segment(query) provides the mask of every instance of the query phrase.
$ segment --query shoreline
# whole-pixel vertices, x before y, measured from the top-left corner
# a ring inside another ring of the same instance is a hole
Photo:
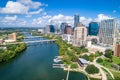
[[[0,63],[8,62],[10,60],[14,58],[27,49],[27,45],[24,43],[20,43],[22,44],[12,45],[7,45],[8,49],[2,51],[4,52],[1,52],[1,54],[0,57],[1,55]],[[11,46],[13,49],[9,49]],[[15,47],[16,48],[14,48],[14,47]],[[8,55],[10,56],[7,56]]]
[[[93,80],[89,78],[95,78],[95,80],[99,80],[99,78],[89,76],[91,75],[89,74],[83,70],[79,69],[70,69],[71,72],[77,72],[81,73],[86,76],[87,80]],[[51,39],[57,39],[55,43],[59,48],[59,51],[60,49],[60,44],[59,43],[60,40],[55,37],[56,36],[53,37],[49,35],[39,34],[35,33],[32,35],[43,36],[44,38]],[[64,71],[67,71],[69,69],[67,68],[63,68]],[[58,53],[59,56],[61,56],[60,53],[60,51]],[[62,59],[63,64],[68,65],[64,63]],[[79,66],[79,65],[78,64],[78,66]],[[100,79],[101,79],[101,78],[100,77]],[[58,41],[58,40],[59,40],[59,41]]]

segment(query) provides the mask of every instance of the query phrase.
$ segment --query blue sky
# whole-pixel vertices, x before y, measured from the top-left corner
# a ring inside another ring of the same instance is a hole
[[[102,19],[113,18],[111,17],[119,18],[120,16],[120,0],[0,0],[0,26],[11,27],[24,27],[22,26],[30,27],[34,27],[38,26],[39,27],[43,27],[48,24],[54,24],[58,25],[62,22],[67,22],[71,25],[73,25],[73,17],[75,13],[78,13],[80,16],[80,21],[84,23],[83,24],[87,25],[89,22],[94,21],[99,21]]]

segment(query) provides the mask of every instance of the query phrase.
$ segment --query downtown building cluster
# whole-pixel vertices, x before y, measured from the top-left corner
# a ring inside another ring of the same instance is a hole
[[[89,52],[92,53],[98,51],[104,52],[107,49],[112,49],[114,53],[114,55],[119,56],[120,58],[120,46],[119,41],[120,43],[119,34],[119,20],[115,19],[109,19],[103,20],[100,22],[90,22],[88,26],[86,26],[80,22],[79,18],[79,14],[75,14],[74,17],[74,23],[73,27],[69,25],[69,24],[65,22],[61,23],[60,27],[58,29],[58,26],[52,25],[47,25],[45,28],[45,33],[59,33],[61,35],[62,39],[66,41],[70,44],[72,44],[72,45],[77,47],[84,46],[87,48],[88,48]]]

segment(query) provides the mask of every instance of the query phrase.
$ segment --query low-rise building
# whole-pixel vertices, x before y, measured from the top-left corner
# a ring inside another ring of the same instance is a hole
[[[40,33],[44,33],[44,29],[38,29],[39,34]]]
[[[17,40],[17,33],[11,33],[13,34],[9,34],[8,37],[8,41],[11,41],[16,42]]]
[[[92,42],[91,41],[87,41],[87,47],[89,52],[91,53],[95,53],[97,51],[103,52],[107,49],[112,49],[112,46],[105,46],[98,44],[92,44]]]
[[[78,62],[81,67],[84,67],[90,64],[90,61],[88,61],[82,58],[80,58],[79,57]]]
[[[72,44],[73,36],[68,34],[63,34],[62,37],[62,39],[66,41],[70,44]]]

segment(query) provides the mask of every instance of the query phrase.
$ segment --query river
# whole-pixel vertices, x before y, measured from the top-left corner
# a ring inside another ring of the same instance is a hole
[[[53,42],[49,43],[45,43],[45,42],[43,43],[34,43],[28,44],[28,46],[26,50],[19,55],[13,59],[5,63],[1,63],[0,66],[0,80],[65,80],[66,78],[67,72],[62,69],[57,69],[52,67],[52,66],[54,62],[53,61],[54,57],[58,55],[58,50],[59,50],[58,46],[54,43]],[[86,76],[84,74],[75,72],[70,72],[69,76],[69,80],[87,80]],[[28,41],[34,40],[45,39],[43,38],[36,38],[32,39],[29,39]],[[26,34],[24,35],[29,36],[31,35],[26,33]],[[23,40],[26,41],[27,41],[27,40]]]

